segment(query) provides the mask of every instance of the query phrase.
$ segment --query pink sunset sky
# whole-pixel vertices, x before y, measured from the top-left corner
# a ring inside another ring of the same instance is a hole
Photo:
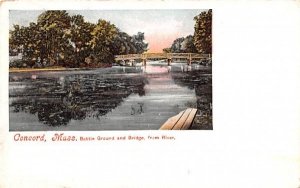
[[[193,18],[205,10],[193,9],[172,9],[168,10],[163,9],[161,10],[67,10],[70,15],[80,14],[84,16],[85,20],[94,23],[96,23],[98,19],[104,19],[114,24],[123,31],[131,35],[135,34],[138,32],[144,32],[145,36],[145,40],[148,44],[148,52],[162,52],[163,47],[164,48],[170,47],[173,41],[177,38],[189,35],[193,35],[195,22]],[[44,11],[42,10],[11,10],[9,15],[10,27],[11,29],[14,24],[28,26],[30,22],[36,22],[38,15]]]

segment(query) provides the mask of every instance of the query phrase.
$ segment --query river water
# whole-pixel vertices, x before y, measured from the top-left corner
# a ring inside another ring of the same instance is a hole
[[[157,130],[169,118],[175,115],[189,107],[199,107],[199,95],[195,89],[195,85],[203,85],[203,79],[198,79],[200,73],[204,78],[206,75],[200,72],[207,68],[196,65],[188,67],[183,63],[173,63],[171,67],[159,62],[148,62],[147,67],[114,67],[110,68],[89,70],[33,72],[19,73],[10,73],[9,78],[9,110],[10,114],[9,119],[10,123],[9,127],[10,131],[47,131],[104,130]]]

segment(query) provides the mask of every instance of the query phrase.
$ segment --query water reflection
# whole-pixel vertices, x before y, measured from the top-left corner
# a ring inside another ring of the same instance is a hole
[[[147,67],[116,67],[103,69],[51,72],[11,73],[9,77],[10,125],[10,131],[23,130],[145,130],[157,130],[168,118],[177,114],[188,107],[198,108],[200,117],[208,116],[208,123],[201,119],[201,129],[203,129],[203,125],[211,125],[212,100],[211,81],[211,70],[193,64],[190,68],[184,63],[174,63],[171,67],[154,62],[147,65]],[[44,124],[48,126],[40,126]]]
[[[120,76],[117,74],[102,75],[102,74],[74,74],[70,75],[61,75],[49,77],[46,77],[42,75],[17,76],[10,76],[10,108],[11,112],[10,115],[17,115],[12,113],[24,112],[36,115],[41,123],[51,126],[57,126],[66,125],[72,120],[82,120],[88,117],[96,118],[98,119],[112,110],[122,103],[123,99],[127,97],[131,94],[137,94],[141,96],[145,95],[144,85],[147,83],[147,79],[141,75],[137,74],[124,76],[125,75]]]
[[[195,90],[195,94],[197,97],[197,101],[196,106],[190,106],[198,109],[198,115],[195,119],[194,124],[192,128],[195,129],[212,129],[212,82],[211,69],[203,69],[197,70],[193,69],[195,70],[189,70],[189,72],[184,72],[180,73],[172,74],[172,77],[175,83],[176,84],[182,86],[188,87],[189,89],[193,89]]]

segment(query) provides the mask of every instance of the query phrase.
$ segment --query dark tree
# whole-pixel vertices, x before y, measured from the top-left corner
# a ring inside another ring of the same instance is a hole
[[[20,64],[10,63],[10,67],[45,67],[52,66],[75,67],[84,67],[88,66],[97,67],[101,66],[105,64],[110,64],[114,62],[114,56],[119,54],[142,53],[147,50],[148,44],[144,42],[144,33],[139,32],[135,35],[131,36],[126,33],[121,31],[113,24],[105,20],[99,19],[96,25],[85,21],[83,16],[79,15],[70,16],[66,10],[52,10],[50,11],[46,11],[39,15],[38,18],[37,23],[32,23],[27,27],[15,25],[13,30],[10,31],[9,40],[9,50],[11,55],[15,54],[22,53],[22,60]]]
[[[199,53],[211,54],[212,52],[212,11],[211,9],[205,12],[202,12],[197,16],[193,19],[196,21],[194,28],[195,29],[194,36],[194,43]]]

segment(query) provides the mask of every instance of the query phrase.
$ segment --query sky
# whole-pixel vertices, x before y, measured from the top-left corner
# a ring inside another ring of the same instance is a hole
[[[114,24],[123,31],[131,35],[135,34],[138,32],[144,32],[145,36],[145,40],[148,44],[148,52],[162,52],[163,47],[164,48],[170,47],[172,43],[175,39],[189,35],[193,35],[195,22],[193,18],[205,10],[193,9],[187,9],[179,10],[181,9],[171,10],[164,9],[162,10],[67,10],[70,15],[80,14],[84,16],[85,20],[90,22],[95,23],[100,19],[104,19]],[[9,19],[9,26],[11,30],[14,24],[18,24],[24,26],[28,26],[30,22],[36,22],[39,14],[40,14],[45,10],[10,10]]]

